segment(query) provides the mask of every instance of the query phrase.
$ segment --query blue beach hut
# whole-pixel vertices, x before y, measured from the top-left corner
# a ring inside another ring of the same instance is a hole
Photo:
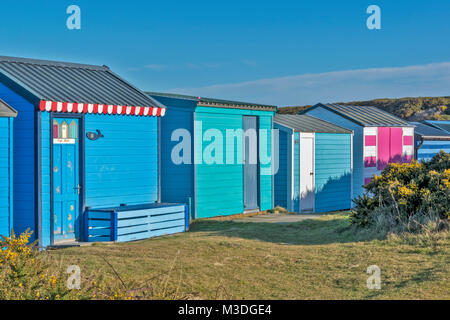
[[[147,93],[167,107],[167,113],[161,122],[162,148],[161,152],[162,162],[161,196],[164,202],[190,202],[192,209],[191,218],[205,218],[226,215],[239,214],[244,212],[261,211],[273,208],[272,141],[272,121],[277,107],[250,103],[162,93]]]
[[[351,208],[352,190],[352,153],[353,131],[307,115],[283,115],[277,114],[274,118],[274,127],[279,130],[279,169],[275,176],[275,205],[281,206],[292,212],[324,212],[342,210]]]
[[[444,131],[448,133],[450,133],[450,120],[424,120],[423,123],[436,128]]]
[[[0,235],[5,236],[9,236],[11,231],[13,228],[13,127],[14,119],[17,115],[17,111],[10,107],[7,103],[0,99]]]
[[[436,127],[427,124],[427,122],[411,122],[411,124],[415,126],[415,156],[418,161],[426,161],[431,159],[431,158],[442,150],[450,154],[450,133]]]
[[[83,241],[120,241],[135,240],[168,233],[185,231],[185,205],[161,204],[159,185],[160,181],[159,138],[158,129],[159,119],[165,114],[165,108],[111,71],[108,67],[8,57],[0,57],[0,98],[19,111],[14,128],[14,230],[19,233],[31,228],[41,247],[66,243],[75,243]]]

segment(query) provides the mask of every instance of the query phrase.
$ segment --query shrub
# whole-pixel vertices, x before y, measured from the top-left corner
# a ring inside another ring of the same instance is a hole
[[[280,206],[276,206],[275,208],[267,210],[268,213],[288,213],[290,212],[286,209]]]
[[[425,162],[425,165],[428,170],[434,170],[440,172],[450,169],[450,153],[447,153],[441,150],[441,151],[432,158],[429,162]]]
[[[69,289],[67,285],[68,275],[60,262],[59,263],[45,254],[36,250],[33,243],[29,243],[31,232],[27,231],[17,237],[13,231],[10,237],[3,237],[0,241],[0,300],[49,300],[96,299],[109,300],[142,299],[183,299],[187,297],[178,293],[178,288],[171,278],[171,273],[160,275],[160,279],[153,279],[145,283],[132,283],[126,284],[110,263],[105,258],[105,263],[111,268],[115,280],[105,282],[102,277],[95,274],[90,275],[83,272],[80,289]]]
[[[373,180],[365,186],[366,194],[354,200],[356,206],[352,211],[350,220],[353,224],[365,227],[371,226],[384,227],[389,231],[407,231],[416,232],[424,228],[444,229],[450,217],[450,155],[442,151],[428,162],[413,162],[409,164],[389,164],[383,171],[380,176],[375,176]]]
[[[27,230],[17,238],[13,231],[10,237],[2,237],[0,244],[0,299],[15,300],[39,300],[70,299],[74,298],[81,299],[90,297],[91,288],[83,291],[79,290],[69,290],[66,286],[65,280],[66,276],[63,272],[53,273],[48,272],[49,266],[38,256],[39,254],[34,248],[33,244],[29,244],[29,240],[32,233]]]

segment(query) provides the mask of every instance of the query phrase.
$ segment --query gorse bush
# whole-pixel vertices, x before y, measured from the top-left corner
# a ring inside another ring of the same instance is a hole
[[[450,169],[450,153],[447,153],[443,151],[441,151],[441,152],[435,155],[429,162],[425,162],[424,164],[428,170],[434,170],[440,172]]]
[[[356,205],[351,214],[350,220],[353,224],[365,227],[375,227],[384,228],[388,231],[410,231],[414,232],[424,229],[441,229],[447,227],[450,216],[450,155],[442,151],[428,162],[414,162],[407,164],[389,164],[379,176],[375,176],[373,180],[364,187],[367,191],[365,195],[359,197],[354,201]]]
[[[95,286],[91,284],[83,290],[69,290],[66,284],[67,275],[61,269],[56,272],[50,272],[49,264],[39,256],[39,252],[35,250],[34,245],[29,243],[31,232],[27,231],[17,237],[13,231],[10,237],[6,237],[2,236],[0,243],[0,299],[13,300],[44,300],[67,299],[87,299],[91,297],[96,290]]]
[[[95,274],[87,274],[83,272],[79,288],[69,288],[68,283],[69,275],[63,267],[61,262],[56,261],[44,253],[37,251],[33,243],[29,243],[32,233],[27,231],[17,237],[13,231],[10,237],[3,237],[0,241],[0,300],[71,300],[90,299],[113,300],[148,299],[182,299],[187,298],[178,293],[177,287],[171,277],[170,272],[144,284],[138,283],[125,283],[109,262],[105,258],[105,264],[109,266],[114,276],[113,280],[105,281],[102,276]]]

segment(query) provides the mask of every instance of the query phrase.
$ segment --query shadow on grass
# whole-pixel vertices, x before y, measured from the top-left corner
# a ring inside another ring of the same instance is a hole
[[[255,222],[222,221],[204,220],[200,220],[193,223],[190,228],[190,232],[194,233],[199,232],[204,232],[208,233],[212,236],[221,236],[233,238],[240,238],[281,244],[298,245],[310,245],[367,241],[378,239],[385,239],[385,235],[373,234],[363,231],[356,231],[350,224],[347,217],[343,216],[326,216],[316,219],[311,219],[293,223],[277,223]]]
[[[439,276],[436,276],[436,272],[440,270],[440,267],[436,266],[426,268],[416,273],[404,280],[398,283],[393,282],[383,283],[382,281],[382,290],[371,290],[369,294],[364,298],[371,299],[381,297],[388,291],[393,289],[398,290],[403,289],[414,286],[422,285],[426,282],[431,282],[439,280]]]
[[[424,269],[410,277],[411,278],[406,279],[395,285],[395,288],[402,288],[410,286],[413,284],[420,285],[418,284],[422,284],[425,282],[429,282],[434,281],[440,277],[436,276],[436,272],[440,270],[441,267],[434,265],[435,266]]]

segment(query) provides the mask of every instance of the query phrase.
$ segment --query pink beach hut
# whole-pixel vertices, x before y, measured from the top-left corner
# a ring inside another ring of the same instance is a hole
[[[407,122],[387,112],[372,106],[354,106],[338,104],[322,104],[320,103],[300,113],[306,114],[354,131],[353,152],[353,197],[357,197],[365,192],[363,186],[372,180],[374,175],[378,175],[390,163],[399,163],[410,162],[414,155],[414,126]]]

